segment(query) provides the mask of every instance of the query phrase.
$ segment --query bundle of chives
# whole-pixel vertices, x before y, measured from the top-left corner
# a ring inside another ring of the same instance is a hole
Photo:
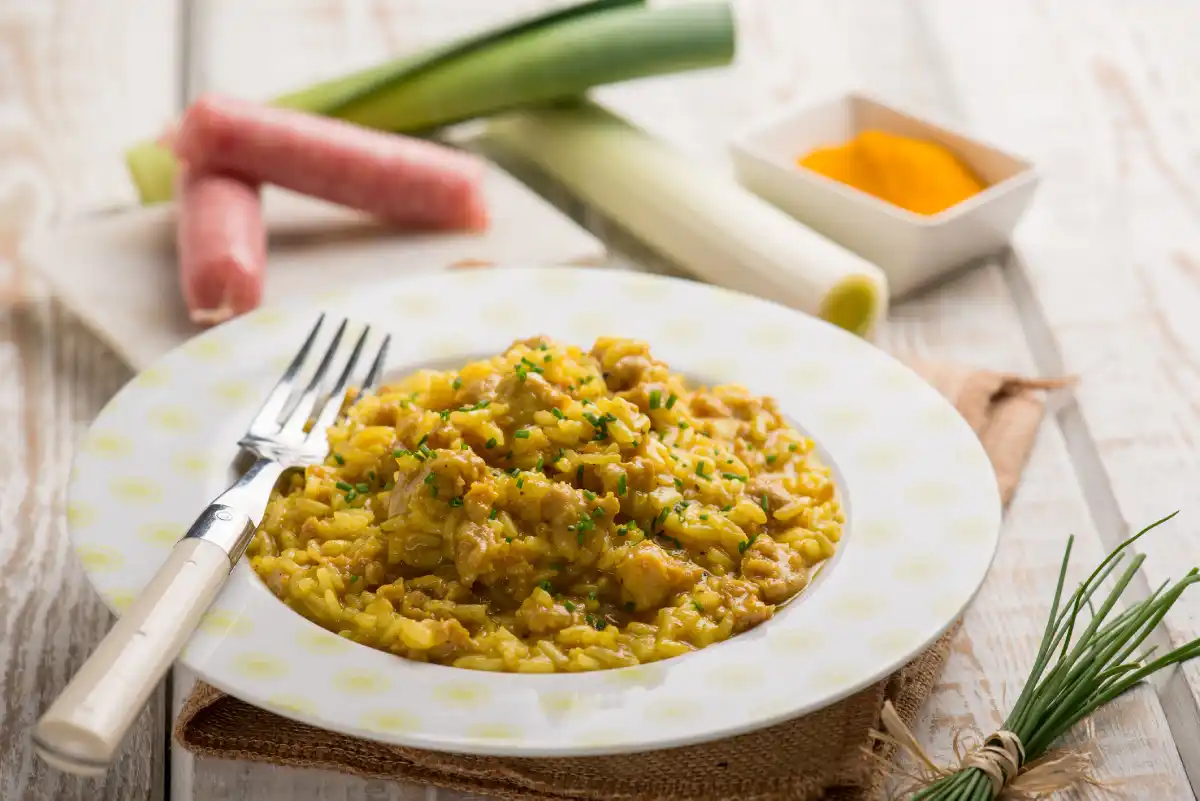
[[[921,787],[906,796],[911,801],[990,801],[1007,789],[1019,797],[1040,797],[1088,779],[1086,759],[1052,755],[1051,746],[1081,720],[1159,670],[1200,656],[1200,638],[1153,659],[1155,648],[1134,656],[1186,589],[1200,580],[1200,570],[1194,569],[1176,582],[1165,582],[1147,597],[1114,614],[1115,609],[1146,558],[1136,554],[1116,578],[1112,589],[1098,606],[1094,602],[1101,585],[1115,573],[1133,543],[1176,515],[1172,514],[1142,529],[1111,552],[1067,600],[1061,602],[1074,538],[1069,538],[1043,639],[1024,689],[1000,730],[986,739],[955,771],[940,770],[920,782]],[[887,726],[895,742],[927,766],[932,765],[893,713]],[[1091,617],[1082,620],[1081,611],[1088,608]]]

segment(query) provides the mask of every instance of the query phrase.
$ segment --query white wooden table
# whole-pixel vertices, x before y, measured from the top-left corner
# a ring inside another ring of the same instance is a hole
[[[920,738],[940,757],[949,756],[949,729],[967,723],[990,729],[1019,690],[1034,651],[1065,535],[1077,534],[1079,564],[1093,561],[1132,528],[1180,507],[1185,513],[1169,532],[1144,544],[1148,557],[1139,592],[1200,562],[1200,402],[1200,185],[1200,5],[1182,0],[1009,0],[998,2],[841,0],[744,0],[739,63],[727,71],[658,79],[604,90],[602,98],[708,165],[721,159],[724,138],[747,118],[795,96],[860,87],[1030,156],[1045,170],[1045,181],[1015,244],[1018,253],[895,306],[882,340],[887,347],[1029,373],[1077,373],[1083,380],[1044,425],[1024,483],[1009,513],[998,558],[919,726]],[[52,303],[12,257],[24,234],[49,222],[132,200],[119,152],[175,114],[190,97],[207,89],[258,98],[538,6],[540,0],[0,0],[0,288],[0,297],[25,299],[0,315],[0,799],[238,799],[458,799],[454,794],[314,772],[193,759],[170,745],[165,691],[146,710],[107,781],[92,784],[55,774],[33,759],[27,729],[111,623],[68,551],[62,492],[74,441],[107,398],[129,377],[126,368]],[[1094,717],[1098,779],[1117,783],[1128,799],[1193,799],[1200,782],[1200,663],[1133,692]],[[1161,637],[1175,645],[1200,634],[1199,595],[1185,599],[1166,621]],[[635,246],[568,200],[565,207],[623,251],[641,257]],[[1101,791],[1079,790],[1072,798],[1105,798]]]

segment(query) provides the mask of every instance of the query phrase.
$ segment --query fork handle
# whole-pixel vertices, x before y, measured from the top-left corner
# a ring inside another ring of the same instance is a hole
[[[201,538],[186,538],[175,545],[167,560],[130,608],[126,611],[36,725],[32,739],[40,756],[56,768],[81,775],[97,776],[105,773],[124,735],[193,632],[231,570],[230,557],[220,545]]]

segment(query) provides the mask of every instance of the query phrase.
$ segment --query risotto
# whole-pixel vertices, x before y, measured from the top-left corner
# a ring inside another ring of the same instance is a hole
[[[342,637],[407,658],[473,669],[525,672],[585,671],[635,665],[677,656],[732,637],[770,618],[779,605],[804,590],[817,565],[833,556],[845,522],[831,473],[817,458],[812,443],[782,419],[773,400],[732,385],[693,389],[638,341],[601,337],[589,353],[541,337],[517,342],[501,355],[446,372],[423,370],[354,402],[329,433],[329,459],[285,480],[274,495],[249,550],[252,567],[274,593],[300,614]]]

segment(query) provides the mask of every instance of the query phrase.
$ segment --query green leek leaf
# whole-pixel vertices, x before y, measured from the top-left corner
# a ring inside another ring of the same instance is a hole
[[[735,46],[734,21],[727,0],[707,0],[666,7],[647,7],[644,0],[592,0],[411,55],[276,98],[275,105],[336,117],[369,127],[397,132],[416,133],[513,108],[577,96],[596,86],[659,74],[724,65],[732,60]],[[169,150],[151,141],[135,145],[125,156],[143,204],[169,200],[173,193],[174,158]]]

